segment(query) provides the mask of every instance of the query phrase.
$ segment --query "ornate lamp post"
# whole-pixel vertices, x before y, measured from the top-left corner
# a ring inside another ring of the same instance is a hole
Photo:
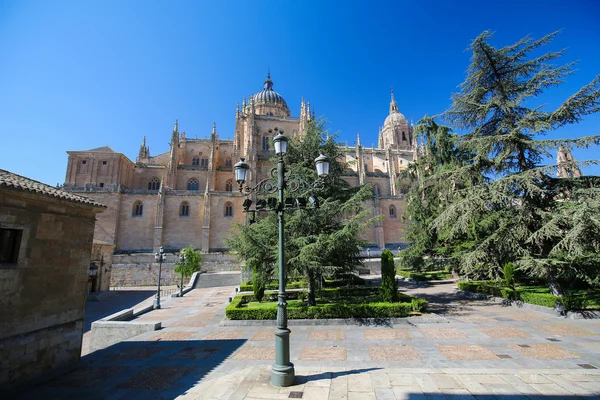
[[[257,201],[256,210],[261,210],[269,205],[271,211],[277,212],[278,218],[279,244],[278,252],[279,266],[279,285],[277,311],[277,325],[275,330],[276,340],[275,338],[276,359],[271,371],[271,384],[278,387],[286,387],[292,385],[295,377],[294,366],[290,361],[290,354],[289,339],[290,331],[287,326],[286,277],[284,243],[284,210],[306,208],[306,199],[289,199],[285,202],[284,195],[284,190],[291,192],[321,186],[323,182],[320,179],[312,185],[299,178],[291,177],[286,177],[284,159],[287,148],[288,139],[280,132],[273,140],[276,153],[278,157],[277,169],[271,170],[271,177],[260,182],[253,188],[243,187],[247,179],[249,165],[242,159],[234,165],[236,181],[239,185],[240,194],[248,195],[252,193],[263,194],[270,194],[278,192],[278,198],[276,202],[270,199],[266,202],[262,200]],[[318,175],[321,179],[328,174],[329,164],[328,158],[322,154],[315,160]],[[318,207],[318,199],[314,196],[310,196],[309,201],[313,207]],[[248,199],[244,201],[244,209],[247,213],[252,201]]]
[[[162,245],[159,249],[159,252],[155,253],[155,260],[159,262],[159,268],[158,281],[156,297],[155,298],[153,308],[155,309],[159,309],[161,308],[160,303],[160,288],[161,280],[162,262],[165,260],[166,256],[164,252]]]
[[[180,253],[179,257],[181,264],[181,280],[179,297],[183,297],[183,292],[184,272],[184,265],[186,257],[185,252],[181,252],[183,253]]]

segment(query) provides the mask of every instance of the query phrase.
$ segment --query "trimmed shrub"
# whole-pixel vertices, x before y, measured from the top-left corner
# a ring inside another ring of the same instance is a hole
[[[393,302],[397,301],[397,284],[395,278],[395,268],[394,264],[393,255],[390,250],[384,249],[381,255],[381,269],[382,281],[380,290],[380,294],[383,300],[387,302]]]
[[[566,311],[578,311],[586,309],[589,305],[589,300],[586,295],[577,296],[568,295],[561,297],[561,302],[562,302]]]
[[[509,288],[514,289],[515,289],[515,277],[516,267],[513,263],[509,262],[503,266],[504,278],[505,283]]]
[[[289,319],[320,319],[343,318],[382,318],[405,317],[409,316],[413,309],[413,303],[388,303],[381,302],[377,303],[337,303],[321,304],[316,306],[292,307],[288,307],[287,311]],[[226,315],[228,319],[239,320],[247,319],[254,320],[272,320],[276,319],[277,305],[275,304],[267,308],[248,308],[237,299],[242,296],[237,296],[235,300],[226,308]],[[420,304],[418,308],[424,309],[427,304]]]
[[[518,292],[518,299],[526,303],[538,305],[553,308],[556,306],[556,302],[561,300],[561,297],[553,296],[552,294],[542,293],[522,292]]]
[[[426,311],[428,304],[427,300],[422,299],[412,298],[411,301],[411,306],[413,311],[416,312],[422,312]]]

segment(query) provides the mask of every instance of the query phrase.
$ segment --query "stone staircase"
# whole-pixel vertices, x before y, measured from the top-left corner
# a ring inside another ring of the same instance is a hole
[[[202,273],[196,283],[195,288],[207,288],[211,287],[232,286],[238,286],[240,283],[241,272],[237,271],[227,271],[223,272],[212,272]]]

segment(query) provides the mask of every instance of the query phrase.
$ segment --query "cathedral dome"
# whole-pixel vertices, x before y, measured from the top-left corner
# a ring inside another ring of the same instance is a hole
[[[393,112],[387,116],[384,122],[384,126],[387,125],[397,125],[401,123],[405,123],[407,124],[408,122],[404,116],[404,115],[397,111]]]
[[[270,72],[264,83],[264,89],[260,92],[256,93],[252,98],[258,110],[263,109],[270,112],[266,112],[265,115],[272,114],[272,111],[275,111],[275,114],[282,114],[286,116],[290,116],[290,112],[286,102],[281,95],[273,90],[273,82],[270,77]],[[267,108],[273,108],[274,110],[267,110]]]

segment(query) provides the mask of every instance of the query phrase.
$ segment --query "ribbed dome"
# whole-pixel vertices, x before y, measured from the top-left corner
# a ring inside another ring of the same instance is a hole
[[[396,125],[400,123],[408,123],[404,115],[396,111],[389,114],[386,118],[384,122],[384,126],[387,125]]]
[[[278,93],[273,90],[273,83],[270,77],[270,72],[267,78],[264,83],[264,90],[257,93],[252,97],[256,106],[262,106],[260,105],[271,106],[276,107],[285,110],[289,115],[289,109],[286,102],[282,96]]]

